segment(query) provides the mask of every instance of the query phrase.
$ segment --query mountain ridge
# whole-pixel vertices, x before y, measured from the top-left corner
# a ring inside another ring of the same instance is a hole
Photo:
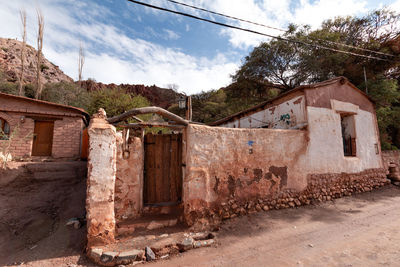
[[[88,79],[88,80],[81,81],[80,86],[89,92],[93,91],[109,89],[115,89],[119,88],[130,94],[145,96],[152,104],[163,108],[167,108],[171,105],[176,102],[181,94],[171,89],[163,88],[154,85],[150,86],[146,86],[142,84],[120,84],[118,85],[113,83],[107,84]],[[0,38],[0,70],[4,75],[3,80],[13,83],[17,83],[21,68],[20,52],[22,47],[22,42],[15,39],[5,38]],[[56,65],[52,63],[43,56],[41,67],[41,79],[43,84],[64,82],[69,83],[78,83],[66,74]],[[36,80],[36,60],[37,50],[33,47],[27,44],[26,49],[24,79],[24,84],[34,84]]]

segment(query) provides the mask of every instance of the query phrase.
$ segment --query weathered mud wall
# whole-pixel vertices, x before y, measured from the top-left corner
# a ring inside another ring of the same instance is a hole
[[[127,150],[130,153],[124,155],[122,137],[121,133],[118,133],[117,140],[117,167],[115,187],[115,215],[117,223],[123,220],[138,217],[142,208],[143,198],[143,178],[144,156],[144,148],[142,139],[138,137],[133,137],[129,138]]]
[[[207,212],[215,206],[233,199],[244,202],[248,199],[262,198],[273,196],[286,189],[303,190],[307,185],[306,174],[299,163],[299,157],[307,152],[307,131],[293,130],[246,129],[230,129],[219,127],[211,127],[195,125],[190,125],[187,129],[187,141],[186,174],[183,185],[183,199],[186,218],[189,224],[198,217],[202,217],[202,213]]]
[[[214,219],[211,223],[217,222],[221,219],[233,218],[238,216],[263,210],[290,208],[303,205],[308,205],[316,202],[327,201],[345,196],[349,196],[355,193],[366,192],[384,185],[390,183],[386,177],[384,169],[371,169],[356,173],[349,174],[343,173],[314,174],[307,177],[308,185],[303,191],[299,192],[295,190],[288,189],[284,190],[273,196],[266,196],[244,201],[245,200],[231,199],[218,205],[214,205],[213,209],[207,210],[207,213],[195,215],[204,215],[208,218]],[[210,223],[209,219],[205,222],[204,218],[200,218],[203,224]],[[194,213],[187,216],[190,220],[193,217]]]
[[[88,240],[88,247],[96,245],[106,244],[114,240],[115,230],[114,199],[116,172],[116,129],[105,120],[106,116],[104,110],[102,110],[92,118],[88,131],[89,137],[88,177],[87,182],[87,195],[86,204],[87,218]]]
[[[357,106],[349,104],[357,108],[357,113],[354,114],[356,138],[356,157],[344,157],[341,123],[340,113],[332,109],[312,107],[307,107],[308,127],[310,143],[307,152],[307,159],[304,163],[304,167],[311,173],[335,173],[339,172],[354,173],[373,168],[383,168],[383,164],[379,148],[379,137],[375,122],[375,114],[362,110]],[[340,111],[345,109],[344,104]],[[377,145],[378,151],[375,150]]]
[[[277,208],[307,204],[314,200],[320,201],[342,196],[348,193],[367,191],[387,183],[386,174],[381,158],[374,114],[360,109],[354,106],[336,104],[337,108],[345,111],[350,108],[358,110],[354,114],[357,148],[357,157],[344,157],[340,113],[335,110],[323,108],[307,107],[308,130],[246,129],[238,129],[192,125],[187,128],[186,175],[183,186],[184,192],[183,198],[186,223],[202,222],[205,217],[208,221],[240,214],[248,210]]]
[[[242,117],[239,117],[233,120],[223,124],[219,127],[238,128],[261,128],[261,127],[277,129],[287,129],[302,125],[306,123],[307,117],[306,119],[305,99],[304,95],[297,95],[286,101],[282,103],[274,105],[266,109],[252,113],[250,113]]]

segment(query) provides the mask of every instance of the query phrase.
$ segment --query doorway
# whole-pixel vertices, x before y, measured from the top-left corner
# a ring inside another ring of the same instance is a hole
[[[51,156],[52,152],[53,135],[54,127],[54,121],[35,121],[34,127],[34,131],[32,151],[32,156]]]
[[[143,198],[145,206],[171,206],[180,203],[182,198],[182,133],[178,134],[167,134],[157,135],[149,134],[145,135],[144,147],[145,151],[144,170],[144,179]]]

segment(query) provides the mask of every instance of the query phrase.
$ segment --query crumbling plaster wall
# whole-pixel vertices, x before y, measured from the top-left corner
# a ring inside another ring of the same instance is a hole
[[[190,124],[184,131],[183,166],[184,171],[183,190],[184,218],[189,225],[214,216],[221,218],[230,210],[242,214],[244,209],[254,209],[254,201],[258,201],[257,210],[263,205],[263,209],[278,208],[308,204],[313,200],[327,200],[356,192],[368,191],[387,183],[379,148],[379,143],[375,113],[364,110],[353,104],[334,100],[331,104],[333,108],[306,106],[308,126],[306,130],[268,129],[238,129]],[[142,139],[132,138],[129,146],[130,158],[123,159],[122,139],[104,119],[94,118],[89,129],[90,141],[88,192],[88,211],[92,206],[94,211],[88,212],[88,235],[97,242],[112,239],[115,229],[115,218],[119,221],[139,215],[142,208],[144,153]],[[354,114],[357,143],[357,157],[344,157],[340,118],[341,113]],[[375,144],[378,144],[377,154]]]
[[[117,135],[117,167],[115,187],[115,215],[117,223],[127,219],[135,218],[139,216],[143,205],[143,182],[144,160],[144,148],[143,139],[138,137],[130,137],[128,140],[128,146],[126,147],[128,154],[125,153],[125,159],[124,157],[124,153],[122,133],[120,131]]]
[[[207,213],[206,209],[217,210],[228,202],[239,201],[282,197],[282,193],[289,192],[301,194],[302,200],[298,199],[298,203],[309,203],[311,199],[325,200],[332,197],[341,196],[346,193],[367,191],[376,186],[380,186],[386,183],[384,168],[379,148],[379,136],[377,131],[375,114],[361,109],[357,105],[339,101],[333,101],[332,108],[307,107],[308,130],[240,129],[192,125],[187,128],[186,174],[183,187],[183,197],[186,221],[190,224],[200,217],[215,216]],[[340,113],[354,114],[357,148],[357,157],[344,157]],[[375,146],[378,145],[378,154]]]
[[[348,103],[341,102],[343,104],[341,108],[334,109],[322,108],[308,106],[307,109],[309,140],[310,140],[307,152],[307,159],[304,163],[304,167],[311,173],[336,173],[340,172],[353,173],[359,172],[373,168],[383,168],[383,164],[379,148],[379,137],[376,125],[375,114],[361,109],[354,105],[349,108]],[[355,123],[357,157],[344,157],[340,112],[353,111]],[[378,145],[378,153],[377,155],[375,145]]]
[[[88,176],[87,183],[87,194],[86,203],[88,239],[88,247],[105,244],[114,241],[115,233],[114,193],[115,189],[116,169],[116,129],[105,120],[106,116],[104,110],[100,110],[92,119],[88,130],[89,138]]]
[[[306,131],[294,130],[248,129],[238,129],[190,125],[187,127],[186,174],[183,185],[183,198],[185,213],[198,212],[210,208],[217,203],[227,202],[230,198],[241,199],[246,199],[277,194],[283,189],[290,188],[301,190],[307,186],[307,173],[300,164],[303,161],[299,158],[306,153],[308,140]]]
[[[237,118],[232,121],[220,125],[220,127],[237,128],[259,128],[264,127],[276,129],[288,129],[305,124],[307,119],[306,117],[305,100],[304,95],[297,95],[282,103],[274,105],[268,108],[252,113],[246,115],[242,117]]]

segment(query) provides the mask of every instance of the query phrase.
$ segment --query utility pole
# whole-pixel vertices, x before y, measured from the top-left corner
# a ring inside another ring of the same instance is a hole
[[[363,68],[364,75],[365,85],[366,90],[366,94],[368,94],[367,80],[365,66]]]
[[[181,109],[185,109],[185,116],[186,120],[191,121],[192,121],[192,105],[191,96],[181,95],[178,102],[180,110]]]
[[[191,121],[192,121],[192,103],[191,96],[187,96],[186,99],[186,120]]]

